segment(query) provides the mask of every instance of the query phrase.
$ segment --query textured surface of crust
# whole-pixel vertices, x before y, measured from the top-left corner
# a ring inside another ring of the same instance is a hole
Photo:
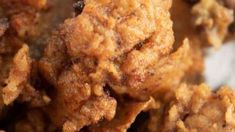
[[[31,60],[29,56],[29,49],[27,45],[23,45],[23,46],[18,52],[15,56],[13,60],[12,68],[10,70],[9,76],[6,81],[6,88],[5,86],[2,90],[2,95],[4,104],[8,105],[14,101],[19,95],[22,92],[24,85],[27,81],[30,74],[31,68]]]
[[[195,17],[195,19],[194,24],[199,27],[203,28],[202,36],[209,42],[207,43],[214,45],[215,47],[219,47],[223,42],[228,33],[228,29],[230,25],[233,21],[233,11],[227,8],[220,3],[216,0],[199,0],[201,1],[192,8],[192,13]],[[205,37],[206,35],[206,39]]]
[[[149,124],[150,131],[160,131],[164,132],[173,131],[180,131],[184,132],[191,131],[200,131],[207,132],[222,131],[231,132],[235,130],[234,119],[234,114],[235,92],[229,88],[223,87],[216,92],[212,92],[210,88],[204,84],[197,86],[187,86],[186,84],[182,84],[175,92],[175,99],[169,103],[161,110],[157,112],[152,112],[151,121],[150,126]],[[151,123],[158,123],[154,124]]]
[[[3,10],[4,17],[5,16],[9,18],[9,23],[12,29],[14,29],[19,37],[23,38],[32,37],[38,35],[38,33],[37,24],[40,16],[38,11],[42,8],[45,7],[46,7],[46,0],[0,0],[0,6]]]
[[[89,77],[96,87],[103,87],[99,84],[106,83],[116,86],[120,85],[129,87],[145,79],[147,72],[147,67],[149,67],[155,63],[160,55],[164,55],[169,53],[173,42],[173,34],[171,28],[172,23],[170,22],[168,11],[171,1],[161,1],[152,3],[151,1],[134,1],[126,2],[125,0],[120,2],[112,1],[100,2],[96,3],[89,1],[87,2],[82,14],[75,18],[70,20],[67,20],[55,37],[51,41],[45,52],[44,58],[42,60],[42,70],[52,82],[55,82],[58,72],[65,60],[80,63],[79,60],[85,60],[83,65],[89,70]],[[117,92],[132,94],[128,89],[118,88]],[[105,7],[110,8],[111,12],[108,14],[104,14],[106,9]],[[63,38],[57,36],[64,36]],[[66,59],[68,56],[70,60]],[[79,35],[79,38],[75,37]]]
[[[121,104],[122,105],[118,106],[117,111],[115,116],[112,120],[108,122],[107,121],[97,124],[99,125],[94,125],[89,127],[89,131],[94,132],[98,131],[105,132],[126,132],[134,122],[138,114],[140,114],[140,112],[148,110],[148,108],[150,108],[157,107],[153,98],[150,98],[148,101],[142,102],[128,101],[130,102],[124,101],[126,102],[120,102]]]
[[[66,132],[85,131],[112,131],[116,132],[137,131],[167,132],[172,131],[201,131],[205,132],[224,131],[235,131],[234,102],[234,92],[228,88],[224,87],[213,93],[205,84],[198,86],[182,84],[184,82],[191,84],[199,83],[203,69],[203,58],[202,49],[207,38],[210,44],[219,45],[223,40],[232,17],[231,12],[215,0],[203,0],[194,6],[197,2],[181,0],[75,0],[53,0],[0,0],[0,107],[0,128],[8,131],[47,132],[62,131]],[[48,32],[56,28],[65,18],[69,18],[53,33],[49,41],[45,41],[50,36]],[[47,45],[42,58],[42,48]],[[72,14],[72,7],[76,10]],[[25,41],[30,47],[24,45]],[[173,7],[169,11],[173,1]]]
[[[89,113],[84,118],[76,112],[80,109],[85,102],[95,102],[95,98],[110,98],[104,91],[104,87],[108,85],[115,93],[122,94],[127,94],[135,98],[142,99],[151,95],[155,90],[147,90],[145,96],[142,93],[148,83],[147,79],[154,81],[154,78],[160,78],[156,75],[151,78],[158,66],[163,68],[165,63],[170,63],[167,58],[172,58],[172,64],[174,58],[179,59],[187,53],[187,45],[181,53],[169,57],[174,39],[172,29],[172,23],[170,19],[170,15],[168,11],[171,5],[171,0],[164,1],[160,0],[153,1],[149,0],[142,0],[138,1],[134,0],[129,1],[125,0],[107,0],[101,1],[87,0],[82,13],[74,18],[66,20],[64,24],[54,34],[48,44],[43,57],[40,62],[40,67],[43,74],[54,86],[57,94],[53,103],[51,113],[57,113],[58,117],[51,116],[58,125],[64,124],[67,118],[70,122],[64,125],[72,126],[75,121],[75,126],[79,129],[86,125],[97,122],[104,114],[95,119],[90,118],[90,122],[77,124],[76,121],[80,118],[84,120],[89,117]],[[162,69],[160,76],[167,76],[173,67],[169,66],[167,70]],[[109,111],[115,111],[115,101],[107,101],[108,106],[113,106]],[[53,107],[60,107],[59,111]],[[165,59],[159,59],[165,55]],[[168,76],[174,76],[173,74]],[[172,83],[170,81],[166,83]]]

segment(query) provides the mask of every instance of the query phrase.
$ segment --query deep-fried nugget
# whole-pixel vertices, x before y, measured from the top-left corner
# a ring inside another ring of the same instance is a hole
[[[50,40],[46,49],[43,57],[40,62],[41,70],[45,78],[54,85],[56,94],[52,99],[52,104],[49,108],[49,112],[53,121],[59,126],[63,126],[69,128],[80,129],[84,126],[96,123],[104,117],[110,121],[114,116],[116,108],[116,102],[114,98],[108,96],[103,88],[107,85],[118,94],[127,94],[133,98],[142,99],[147,99],[149,96],[162,87],[167,87],[166,89],[177,84],[190,64],[190,60],[188,54],[188,46],[187,42],[178,52],[170,55],[174,39],[172,29],[172,23],[170,19],[169,9],[171,4],[170,0],[163,1],[159,0],[152,1],[148,0],[143,1],[129,0],[113,0],[97,1],[91,0],[85,2],[85,6],[81,14],[74,18],[66,20],[64,24],[54,34]],[[98,108],[96,112],[101,113],[97,116],[91,116],[89,112],[82,114],[80,112],[82,107],[86,107],[87,102],[96,106],[96,100],[102,98],[109,108],[109,112],[103,108]],[[176,59],[180,61],[182,58],[185,63],[173,62]],[[154,84],[155,80],[159,83]],[[159,68],[163,70],[158,71]],[[159,87],[154,86],[159,85]]]

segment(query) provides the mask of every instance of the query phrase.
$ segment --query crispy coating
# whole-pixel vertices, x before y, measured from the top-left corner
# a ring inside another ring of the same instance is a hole
[[[23,45],[23,46],[18,52],[14,58],[12,67],[10,71],[8,79],[6,81],[6,88],[5,86],[2,90],[2,95],[4,103],[4,104],[8,105],[14,101],[19,95],[21,92],[23,88],[22,86],[27,82],[31,69],[31,60],[29,56],[29,49],[27,45]]]
[[[85,102],[86,103],[81,106],[79,113],[73,114],[75,113],[70,113],[70,115],[68,115],[69,120],[65,120],[67,121],[63,124],[63,131],[68,132],[72,131],[71,130],[71,126],[72,124],[73,128],[72,130],[75,131],[79,130],[85,126],[96,123],[103,118],[103,119],[110,120],[115,116],[116,101],[113,98],[106,96],[102,97],[99,97],[93,98]],[[71,109],[67,109],[67,111],[63,111],[65,109],[62,109],[61,113],[57,113],[55,116],[57,116],[61,114],[65,114],[63,112],[71,111]],[[59,121],[60,119],[56,120]],[[65,115],[61,115],[63,116]]]
[[[221,45],[225,38],[228,32],[228,28],[229,26],[233,21],[233,11],[225,7],[217,1],[215,0],[202,0],[192,8],[192,14],[195,15],[195,25],[198,26],[202,27],[203,29],[202,35],[205,35],[208,42],[216,47],[218,47]]]
[[[4,15],[8,17],[10,22],[10,26],[14,29],[19,37],[23,38],[35,36],[38,34],[37,29],[38,31],[37,26],[36,27],[39,17],[40,17],[38,12],[40,8],[45,7],[46,5],[46,0],[0,0],[0,7],[4,9],[3,10]]]
[[[200,43],[196,42],[197,46],[199,44],[203,46],[208,45],[208,44],[218,48],[223,42],[225,38],[228,34],[228,29],[230,25],[233,21],[233,12],[232,10],[227,8],[220,0],[200,0],[196,2],[186,2],[190,0],[177,0],[173,2],[173,7],[171,13],[173,17],[172,17],[174,24],[174,29],[175,33],[177,30],[176,37],[176,44],[177,42],[177,38],[184,39],[184,37],[188,37],[192,41],[200,41],[198,42]]]
[[[202,80],[203,64],[203,49],[207,43],[218,47],[223,41],[227,34],[227,29],[232,20],[232,12],[217,0],[188,1],[184,0],[75,0],[0,0],[0,108],[0,129],[8,131],[45,132],[61,131],[65,132],[86,131],[116,132],[137,131],[169,132],[174,131],[201,131],[205,132],[224,131],[235,131],[234,102],[234,92],[225,86],[214,93],[204,84],[196,86]],[[143,117],[147,121],[138,122]],[[46,44],[45,53],[41,52]],[[51,35],[49,33],[58,27]]]
[[[222,131],[231,132],[235,130],[234,119],[234,107],[235,95],[234,91],[227,87],[223,87],[216,92],[212,92],[210,88],[206,84],[202,84],[198,86],[189,86],[183,83],[175,92],[175,99],[174,99],[162,108],[162,110],[151,112],[152,116],[149,116],[152,118],[149,127],[150,131],[160,131],[164,132],[173,131],[180,131],[184,132],[191,131],[200,131],[207,132]],[[159,123],[154,125],[151,123]]]
[[[145,111],[149,109],[149,108],[158,107],[153,98],[150,98],[148,101],[142,102],[128,101],[130,102],[118,102],[122,104],[117,108],[117,113],[115,116],[115,118],[108,122],[109,121],[102,122],[97,125],[94,125],[89,128],[89,131],[94,132],[99,131],[106,132],[126,132],[131,125],[135,120],[137,116],[141,111]]]
[[[171,4],[171,0],[163,1],[159,0],[155,1],[140,1],[132,0],[127,2],[126,0],[116,1],[107,0],[105,1],[91,1],[85,1],[85,6],[82,13],[74,18],[66,20],[64,24],[54,34],[50,41],[40,62],[41,70],[44,75],[55,87],[56,94],[52,103],[51,118],[60,126],[64,123],[64,127],[80,129],[84,126],[99,121],[104,116],[107,120],[111,120],[115,114],[110,115],[108,113],[115,113],[116,107],[116,101],[110,97],[104,92],[103,88],[107,85],[118,94],[127,94],[135,98],[143,99],[153,94],[156,90],[153,83],[160,78],[176,77],[177,79],[172,82],[169,79],[164,85],[164,80],[156,85],[162,85],[168,88],[172,85],[179,82],[178,78],[180,78],[189,65],[188,50],[188,44],[186,44],[177,52],[169,56],[169,54],[172,48],[173,40],[172,24],[168,10]],[[85,116],[78,114],[83,104],[89,102],[95,105],[98,98],[109,98],[107,104],[112,112],[108,112],[100,108],[96,111],[105,111],[100,113],[104,113],[95,118],[93,117],[89,118],[89,112]],[[162,69],[156,74],[153,73],[159,68],[166,67],[168,63],[172,63],[166,70]],[[173,59],[183,59],[185,64],[174,63]],[[178,70],[173,66],[179,66]],[[159,58],[165,56],[162,60]],[[142,91],[146,91],[144,95]],[[109,118],[104,115],[109,115]],[[53,115],[55,112],[57,116]]]
[[[187,70],[188,70],[192,63],[192,59],[190,55],[190,51],[189,44],[187,39],[185,39],[182,46],[175,52],[169,55],[170,56],[163,57],[156,62],[156,63],[152,65],[150,69],[146,69],[150,71],[149,72],[144,82],[136,86],[139,86],[137,87],[134,85],[128,89],[133,94],[138,97],[146,97],[148,95],[155,95],[159,93],[164,93],[170,92],[179,85]],[[135,88],[139,90],[136,92]]]

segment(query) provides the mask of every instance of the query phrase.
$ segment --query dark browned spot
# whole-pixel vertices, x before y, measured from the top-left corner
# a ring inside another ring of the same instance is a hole
[[[76,16],[82,13],[83,9],[85,5],[84,0],[78,0],[77,2],[73,4],[73,6],[75,13]]]

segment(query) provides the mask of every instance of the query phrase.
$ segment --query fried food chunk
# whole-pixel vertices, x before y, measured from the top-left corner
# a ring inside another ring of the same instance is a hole
[[[215,45],[213,46],[218,47],[221,45],[225,38],[228,32],[228,28],[229,26],[233,21],[233,11],[227,8],[220,4],[219,3],[217,0],[202,0],[192,8],[192,14],[196,15],[195,16],[195,22],[194,22],[196,26],[199,26],[203,28],[203,34],[207,35],[206,36],[206,39],[209,43]]]
[[[7,86],[2,89],[2,95],[4,103],[4,104],[8,105],[11,103],[18,97],[21,92],[23,88],[22,85],[24,85],[27,81],[30,74],[31,68],[31,60],[29,56],[29,49],[27,45],[23,45],[23,46],[18,52],[15,56],[13,62],[12,68],[10,70],[9,76],[6,82]]]
[[[105,92],[104,87],[108,86],[118,94],[122,95],[127,94],[133,98],[145,99],[157,90],[151,89],[156,87],[152,87],[154,81],[158,80],[159,84],[170,86],[174,85],[179,82],[178,77],[180,78],[189,64],[188,47],[187,43],[175,53],[170,55],[174,39],[172,29],[172,23],[170,19],[169,9],[171,5],[171,0],[157,0],[153,1],[149,0],[140,1],[132,0],[110,0],[100,1],[91,0],[85,1],[85,5],[81,14],[74,18],[66,20],[64,24],[56,31],[50,40],[44,53],[44,57],[40,61],[40,68],[44,76],[53,85],[56,94],[52,98],[52,104],[48,109],[53,122],[59,126],[64,125],[63,129],[73,129],[78,130],[85,126],[96,123],[103,118],[110,120],[114,117],[116,108],[116,101]],[[88,107],[86,113],[81,113],[82,108],[88,103],[95,107],[97,112],[93,112],[93,107]],[[169,76],[178,79],[171,83],[170,79],[165,82],[158,79],[162,77],[166,80]],[[97,107],[100,99],[103,100],[101,105],[106,104],[109,109]],[[175,59],[178,60],[183,59],[185,64],[172,61]],[[158,68],[163,68],[156,75],[154,74]],[[142,92],[148,87],[144,95]]]
[[[4,9],[3,10],[3,15],[9,19],[9,23],[11,28],[16,32],[18,37],[25,39],[36,36],[40,35],[39,22],[41,16],[40,15],[40,11],[47,7],[47,0],[0,0],[0,8]]]
[[[63,111],[65,110],[63,109],[57,113],[51,115],[58,116],[64,116],[65,113],[62,112],[68,112],[67,118],[69,118],[63,125],[63,131],[67,132],[71,132],[71,126],[73,127],[72,131],[76,131],[79,130],[85,126],[96,123],[102,119],[110,120],[115,116],[116,110],[116,103],[115,99],[112,98],[107,96],[103,96],[99,97],[95,97],[85,102],[85,104],[81,105],[80,108],[79,113],[69,113],[71,112],[75,112],[70,110],[72,109],[67,109],[67,111]],[[54,120],[58,117],[56,117],[52,120],[55,121],[59,121],[62,119]],[[78,107],[76,106],[75,106],[73,107]]]
[[[149,95],[155,95],[159,93],[166,93],[172,91],[172,89],[176,88],[181,82],[186,72],[192,64],[192,61],[190,53],[189,43],[187,39],[185,39],[183,43],[184,43],[177,51],[169,55],[170,56],[163,57],[156,62],[150,67],[148,67],[149,72],[145,75],[145,80],[140,83],[141,82],[136,82],[131,85],[131,87],[123,87],[130,93],[134,96],[137,97],[149,97]]]
[[[207,85],[203,84],[196,86],[187,86],[186,84],[182,84],[175,92],[175,98],[169,103],[161,110],[157,112],[156,111],[152,113],[151,120],[158,124],[153,125],[152,123],[150,126],[150,131],[160,131],[164,132],[169,131],[201,131],[205,132],[222,131],[231,132],[235,130],[234,114],[235,92],[229,88],[223,87],[216,92],[212,92]]]
[[[104,131],[121,132],[126,132],[127,130],[135,120],[138,114],[142,111],[144,111],[148,109],[148,107],[154,107],[150,105],[156,105],[154,100],[155,99],[151,98],[150,99],[144,102],[137,102],[133,101],[125,102],[118,102],[121,104],[117,109],[117,113],[115,116],[115,118],[110,121],[101,122],[101,123],[89,127],[89,131],[95,131],[93,132],[99,131],[106,132]],[[153,106],[156,107],[158,106]]]
[[[58,73],[64,63],[69,56],[71,63],[83,63],[79,60],[88,60],[83,62],[86,67],[90,69],[89,75],[96,88],[103,87],[104,83],[110,83],[110,85],[125,85],[129,86],[133,85],[137,82],[144,80],[146,75],[151,69],[147,70],[147,67],[149,67],[158,61],[159,56],[167,55],[171,50],[173,42],[173,33],[171,27],[172,24],[169,18],[169,14],[168,10],[171,3],[170,1],[162,1],[151,3],[150,1],[140,2],[135,1],[127,2],[125,0],[117,2],[118,1],[96,2],[90,1],[86,3],[82,14],[75,18],[70,20],[67,20],[55,37],[50,42],[45,52],[44,58],[41,61],[41,68],[43,72],[50,81],[54,83]],[[111,12],[105,12],[106,7],[110,8]],[[103,13],[109,13],[109,15],[99,15]],[[104,23],[110,24],[105,26]],[[78,39],[77,35],[81,35]],[[126,7],[130,7],[127,10]],[[94,21],[93,18],[97,18]],[[64,36],[63,38],[58,36]]]
[[[201,45],[201,46],[210,44],[218,48],[223,42],[225,38],[228,34],[228,29],[230,25],[233,21],[233,11],[224,6],[219,0],[201,0],[197,2],[185,2],[189,0],[174,0],[173,5],[171,13],[173,17],[172,17],[174,24],[174,32],[178,32],[174,35],[176,35],[176,43],[179,43],[177,39],[182,38],[188,37],[190,41],[199,41],[194,44],[192,45]]]

